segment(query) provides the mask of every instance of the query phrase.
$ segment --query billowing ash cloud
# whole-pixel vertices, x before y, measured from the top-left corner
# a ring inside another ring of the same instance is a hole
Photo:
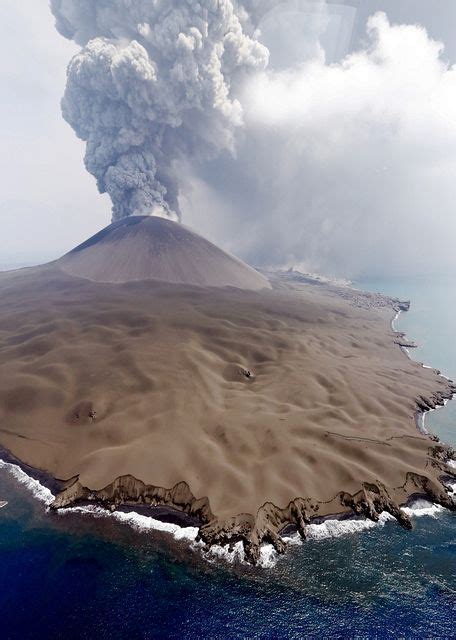
[[[243,122],[242,106],[232,93],[249,72],[266,68],[269,51],[257,41],[245,10],[230,0],[78,0],[50,0],[59,33],[83,47],[69,64],[67,85],[62,104],[63,115],[81,139],[87,142],[85,161],[88,171],[96,177],[100,192],[107,192],[112,199],[114,220],[133,214],[154,214],[179,217],[178,195],[179,181],[177,162],[182,156],[198,162],[216,156],[220,151],[233,148],[234,132]]]

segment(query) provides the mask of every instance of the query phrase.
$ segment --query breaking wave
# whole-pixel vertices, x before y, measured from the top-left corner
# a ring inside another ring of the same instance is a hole
[[[49,489],[45,487],[37,480],[29,476],[17,465],[0,460],[0,469],[4,469],[10,473],[19,483],[27,488],[34,497],[47,506],[51,504],[54,499],[54,496]]]
[[[208,562],[224,561],[231,564],[246,562],[242,542],[238,542],[231,547],[215,545],[207,550],[202,543],[197,541],[198,527],[182,527],[176,524],[164,522],[135,512],[111,511],[95,505],[85,505],[59,510],[57,514],[63,517],[67,514],[74,513],[85,514],[98,518],[113,518],[119,522],[127,525],[139,532],[158,531],[170,534],[176,540],[188,542],[193,550],[198,551]],[[354,534],[381,526],[395,518],[384,511],[377,522],[358,517],[342,519],[327,519],[321,523],[307,525],[307,540],[317,541]],[[35,479],[27,475],[18,465],[6,462],[0,459],[0,469],[6,470],[38,500],[48,508],[54,499],[52,492]],[[444,508],[424,499],[418,499],[402,509],[410,517],[430,516],[435,517],[444,512]],[[270,568],[277,563],[279,556],[271,544],[262,544],[260,551],[259,567]],[[303,545],[303,539],[296,533],[282,538],[290,547]],[[448,465],[456,468],[456,460],[450,460]]]

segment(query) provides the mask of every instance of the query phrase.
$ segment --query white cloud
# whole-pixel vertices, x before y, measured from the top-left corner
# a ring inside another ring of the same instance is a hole
[[[391,25],[384,14],[377,14],[368,21],[369,47],[345,58],[338,64],[327,65],[321,53],[305,63],[283,71],[268,70],[246,85],[241,99],[246,123],[235,160],[225,158],[200,173],[203,182],[187,196],[183,214],[195,224],[206,215],[208,201],[216,214],[221,201],[225,215],[220,227],[213,226],[212,237],[223,236],[233,247],[239,242],[245,257],[258,264],[302,264],[307,268],[351,277],[366,273],[403,273],[455,268],[456,262],[453,246],[456,239],[456,223],[453,210],[456,194],[456,71],[442,60],[443,45],[430,39],[423,27]]]

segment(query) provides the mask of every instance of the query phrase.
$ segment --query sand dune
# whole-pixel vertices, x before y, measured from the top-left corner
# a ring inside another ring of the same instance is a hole
[[[95,281],[117,283],[138,280],[156,279],[176,283],[220,287],[231,286],[246,289],[271,288],[265,277],[235,257],[228,254],[197,234],[180,224],[166,219],[150,216],[131,216],[112,224],[71,251],[58,261],[59,266],[67,273]]]
[[[202,523],[201,537],[209,543],[243,539],[250,558],[255,560],[261,540],[271,540],[281,550],[280,528],[292,521],[305,536],[305,525],[313,517],[352,510],[375,518],[384,508],[408,523],[396,507],[418,492],[451,506],[439,478],[448,471],[446,449],[417,431],[414,415],[418,408],[440,403],[453,392],[451,383],[408,359],[398,346],[390,322],[396,303],[381,297],[276,278],[273,290],[216,289],[148,280],[118,284],[100,283],[67,274],[57,264],[0,275],[0,444],[26,463],[62,479],[71,479],[55,502],[57,507],[92,498],[114,506],[126,501],[169,505],[197,516]]]

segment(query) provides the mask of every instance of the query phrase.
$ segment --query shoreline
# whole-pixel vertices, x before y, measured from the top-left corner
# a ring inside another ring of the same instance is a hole
[[[111,517],[143,534],[154,531],[168,534],[177,541],[185,541],[191,550],[198,553],[207,562],[223,561],[229,564],[239,563],[249,565],[251,564],[246,558],[241,540],[231,545],[214,545],[208,548],[197,540],[199,525],[191,524],[177,523],[155,517],[150,511],[148,515],[142,514],[137,507],[125,505],[114,512],[97,504],[78,505],[55,511],[51,510],[50,506],[55,498],[51,491],[42,481],[47,478],[49,483],[56,482],[49,475],[42,472],[34,472],[40,479],[28,475],[21,465],[14,462],[7,462],[1,458],[6,454],[3,449],[0,453],[0,469],[9,473],[38,501],[44,504],[48,513],[53,513],[57,517],[63,517],[67,514],[76,514],[90,518]],[[304,541],[294,525],[286,525],[280,533],[288,547],[300,546],[308,541],[317,541],[359,534],[384,525],[388,522],[399,522],[389,513],[384,510],[377,521],[352,513],[331,514],[323,517],[315,517],[307,524],[307,537]],[[425,494],[417,494],[408,497],[407,501],[399,507],[411,518],[426,516],[433,517],[445,512],[445,508],[430,501]],[[256,565],[262,569],[273,568],[281,556],[270,543],[263,543],[260,547],[259,559]],[[456,493],[456,477],[452,477],[453,485],[452,490]],[[456,472],[456,458],[450,461]]]
[[[443,408],[456,397],[456,390],[450,398],[443,398],[441,404],[437,404],[433,407],[421,410],[417,410],[415,414],[415,422],[418,432],[426,436],[432,441],[443,444],[446,447],[452,448],[452,445],[441,441],[440,437],[428,430],[425,424],[426,416],[432,412]],[[449,494],[453,493],[453,501],[456,501],[456,471],[454,475],[441,475],[441,482],[446,488]],[[437,375],[452,383],[452,379],[445,375],[439,370],[434,367],[420,362],[419,364],[425,369],[429,369],[437,373]],[[391,321],[391,326],[394,331],[402,336],[407,335],[403,332],[397,330],[394,323],[397,321],[403,311],[399,310]],[[398,345],[401,350],[410,361],[417,362],[410,354],[409,347]],[[453,450],[453,457],[447,460],[448,465],[456,469],[456,451]],[[413,348],[420,346],[414,344]]]
[[[415,414],[415,421],[418,431],[424,435],[429,437],[437,442],[441,442],[441,439],[436,434],[430,433],[425,424],[426,415],[432,412],[443,408],[456,397],[456,391],[448,398],[443,398],[441,404],[436,404],[436,406],[421,410],[417,410]],[[431,365],[428,365],[413,359],[409,350],[411,348],[417,348],[420,346],[415,344],[408,346],[398,344],[399,347],[409,360],[413,362],[417,362],[425,369],[429,369],[436,373],[439,376],[451,383],[453,380]],[[403,311],[399,309],[391,321],[391,327],[393,331],[403,337],[407,336],[405,333],[395,328],[395,322],[399,319],[400,315]],[[453,446],[447,443],[442,443],[448,446]]]

